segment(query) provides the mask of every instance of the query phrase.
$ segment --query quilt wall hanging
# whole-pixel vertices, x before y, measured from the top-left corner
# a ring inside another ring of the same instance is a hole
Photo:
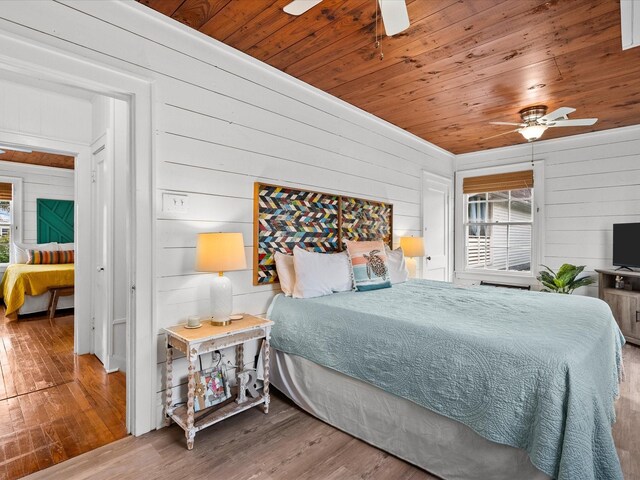
[[[37,243],[44,243],[55,242],[62,243],[69,243],[74,242],[74,201],[68,200],[64,200],[46,199],[38,198],[36,202],[37,232]]]
[[[274,258],[275,252],[291,254],[296,245],[307,250],[325,253],[341,251],[343,239],[356,240],[370,240],[381,239],[392,248],[392,233],[393,205],[376,201],[255,182],[254,187],[254,235],[253,282],[255,286],[278,282]]]

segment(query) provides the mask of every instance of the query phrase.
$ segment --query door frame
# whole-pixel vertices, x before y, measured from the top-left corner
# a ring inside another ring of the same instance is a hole
[[[74,220],[76,225],[84,224],[89,218],[83,211],[78,200],[83,198],[86,187],[81,180],[88,159],[90,163],[89,149],[87,145],[45,138],[39,136],[0,130],[0,143],[4,143],[54,154],[60,154],[74,157]],[[89,229],[85,231],[75,228],[74,236],[76,264],[75,269],[75,284],[89,283],[91,276],[89,265],[91,252],[87,241]],[[81,354],[92,352],[92,331],[89,325],[74,321],[74,353]],[[75,295],[74,302],[74,315],[80,318],[88,318],[91,311],[91,305],[89,297],[85,295]],[[22,210],[22,205],[20,210],[21,222],[20,242],[22,241],[24,228]],[[48,167],[30,166],[31,169],[46,172]]]
[[[155,225],[153,214],[155,208],[152,131],[154,94],[151,79],[57,49],[42,42],[0,32],[0,69],[123,100],[129,102],[129,116],[130,200],[127,214],[128,238],[126,252],[128,269],[127,284],[130,295],[127,304],[126,415],[127,431],[139,436],[155,428],[156,396],[157,329],[155,325],[155,277],[154,273]],[[76,193],[86,196],[90,183],[79,184],[80,179],[90,175],[91,155],[89,145],[80,145],[11,132],[2,132],[2,141],[15,144],[30,144],[34,147],[52,150],[57,144],[59,151],[71,153],[76,157],[76,187],[84,187]],[[90,207],[90,202],[77,206],[77,217],[83,224]],[[78,247],[91,241],[79,234]],[[84,336],[77,341],[90,343]]]
[[[453,177],[448,177],[423,170],[422,171],[421,206],[422,215],[421,218],[421,229],[423,236],[426,231],[426,217],[427,215],[425,203],[425,195],[426,181],[429,180],[447,184],[448,188],[447,203],[447,226],[446,231],[448,236],[447,243],[447,265],[446,278],[449,282],[453,280],[454,264],[453,252],[454,244],[454,181]],[[426,259],[421,262],[421,275],[426,267]],[[427,256],[429,255],[427,250]]]
[[[0,182],[12,184],[11,226],[10,240],[13,242],[23,243],[24,224],[23,207],[23,178],[4,175],[0,175]],[[10,248],[10,260],[13,260],[13,249]],[[4,273],[4,266],[2,269],[2,273]]]

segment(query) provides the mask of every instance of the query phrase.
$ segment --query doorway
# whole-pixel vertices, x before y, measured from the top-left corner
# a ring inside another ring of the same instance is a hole
[[[62,274],[58,271],[37,290],[23,292],[26,300],[45,300],[44,305],[31,302],[29,311],[22,305],[17,306],[14,319],[0,316],[0,349],[4,360],[0,367],[0,443],[6,446],[2,466],[10,478],[16,478],[41,469],[116,440],[127,435],[127,359],[128,299],[120,297],[120,310],[113,309],[115,289],[110,286],[116,281],[123,285],[126,298],[131,272],[126,263],[129,233],[126,212],[119,217],[120,234],[124,239],[115,250],[113,191],[108,179],[115,175],[115,162],[106,162],[118,150],[129,152],[128,125],[125,121],[119,147],[112,134],[113,143],[103,142],[101,162],[94,169],[92,151],[89,145],[93,132],[90,128],[77,134],[88,141],[70,142],[61,127],[61,138],[19,130],[19,125],[9,131],[0,130],[0,143],[8,151],[22,153],[0,161],[3,171],[20,180],[22,214],[16,215],[18,208],[12,212],[25,242],[15,246],[28,252],[29,260],[24,264],[13,255],[9,267],[27,267],[32,270],[42,267],[44,274],[54,267],[65,271],[64,286],[56,283]],[[15,107],[21,115],[6,110],[3,115],[27,118],[44,130],[64,120],[64,112],[56,113],[56,106],[62,105],[71,112],[75,105],[70,88],[64,88],[64,95],[55,84],[49,90],[42,84],[14,83],[1,78],[3,91],[14,89]],[[111,100],[84,90],[79,96],[80,109],[75,113],[91,123],[92,101]],[[41,116],[28,99],[40,97],[50,110]],[[53,307],[54,292],[63,287],[74,295],[60,298],[57,309]],[[128,208],[130,182],[124,180],[122,202]],[[65,222],[70,223],[71,238],[57,238]],[[92,275],[96,265],[103,265],[109,277]],[[94,322],[96,308],[102,312],[100,335]],[[71,160],[71,166],[53,165],[54,160]],[[109,239],[108,248],[99,248],[98,238]],[[94,209],[93,194],[102,199],[100,208]],[[120,101],[124,116],[128,115],[126,102]],[[99,210],[100,226],[91,220]],[[123,261],[118,264],[113,258],[118,252]],[[40,263],[32,260],[40,258],[48,260]],[[7,288],[2,289],[7,303]],[[32,90],[40,95],[26,95]],[[96,302],[96,291],[102,294]],[[100,289],[93,288],[100,281]],[[114,318],[116,310],[121,317]]]
[[[153,95],[152,80],[142,74],[124,70],[102,61],[79,56],[38,40],[6,36],[2,36],[4,56],[0,60],[0,72],[13,72],[28,78],[51,82],[66,88],[80,89],[126,101],[129,106],[130,121],[128,150],[130,154],[126,183],[131,194],[125,209],[130,227],[126,244],[127,283],[122,287],[127,291],[126,312],[126,348],[127,370],[126,380],[127,430],[136,435],[146,433],[158,425],[156,386],[157,359],[154,275],[154,242],[155,222],[154,218],[155,198],[153,166]],[[85,158],[86,162],[77,162],[76,171],[90,176],[90,150],[87,145],[78,145],[73,142],[57,142],[60,151],[74,152],[77,158]],[[33,142],[45,145],[39,139],[26,135],[2,131],[3,139],[18,144]],[[81,338],[76,334],[75,342],[90,346],[91,337]],[[83,183],[78,189],[85,189],[84,194],[90,196],[90,184]],[[86,246],[91,239],[79,238]]]
[[[431,280],[450,281],[453,268],[452,263],[452,243],[453,239],[452,202],[453,183],[452,179],[423,171],[423,232],[427,256],[425,260],[422,278]]]

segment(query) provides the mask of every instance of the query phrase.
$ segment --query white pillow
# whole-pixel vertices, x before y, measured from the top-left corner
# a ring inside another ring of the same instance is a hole
[[[353,290],[353,281],[350,261],[347,252],[330,254],[310,252],[295,246],[293,253],[296,281],[293,293],[293,298],[312,298],[331,294],[335,292],[349,291]]]
[[[396,250],[392,250],[386,247],[387,261],[390,277],[391,284],[403,283],[407,281],[409,275],[404,254],[401,248],[397,248]]]
[[[75,250],[75,245],[72,241],[71,243],[59,243],[58,246],[59,251],[66,251]]]
[[[14,263],[25,264],[27,263],[29,258],[28,254],[28,250],[47,251],[58,251],[58,246],[57,242],[53,242],[41,244],[25,244],[15,242],[17,243],[13,243],[14,255]]]
[[[292,296],[296,282],[296,277],[294,265],[294,256],[292,255],[284,254],[280,252],[275,252],[274,257],[278,278],[280,282],[280,286],[283,292],[287,296]]]

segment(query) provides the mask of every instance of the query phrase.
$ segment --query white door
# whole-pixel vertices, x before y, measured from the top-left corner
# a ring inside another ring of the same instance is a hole
[[[451,179],[423,172],[423,231],[426,257],[422,277],[431,280],[451,281],[450,271],[451,247],[452,206],[451,195],[453,187],[453,183]]]
[[[93,145],[92,166],[92,227],[93,247],[92,251],[93,267],[92,298],[92,321],[94,332],[94,353],[103,364],[106,370],[109,370],[111,317],[110,277],[112,273],[110,268],[111,230],[109,218],[111,198],[110,194],[111,188],[110,163],[107,156],[109,152],[105,146],[105,137],[103,137]]]

